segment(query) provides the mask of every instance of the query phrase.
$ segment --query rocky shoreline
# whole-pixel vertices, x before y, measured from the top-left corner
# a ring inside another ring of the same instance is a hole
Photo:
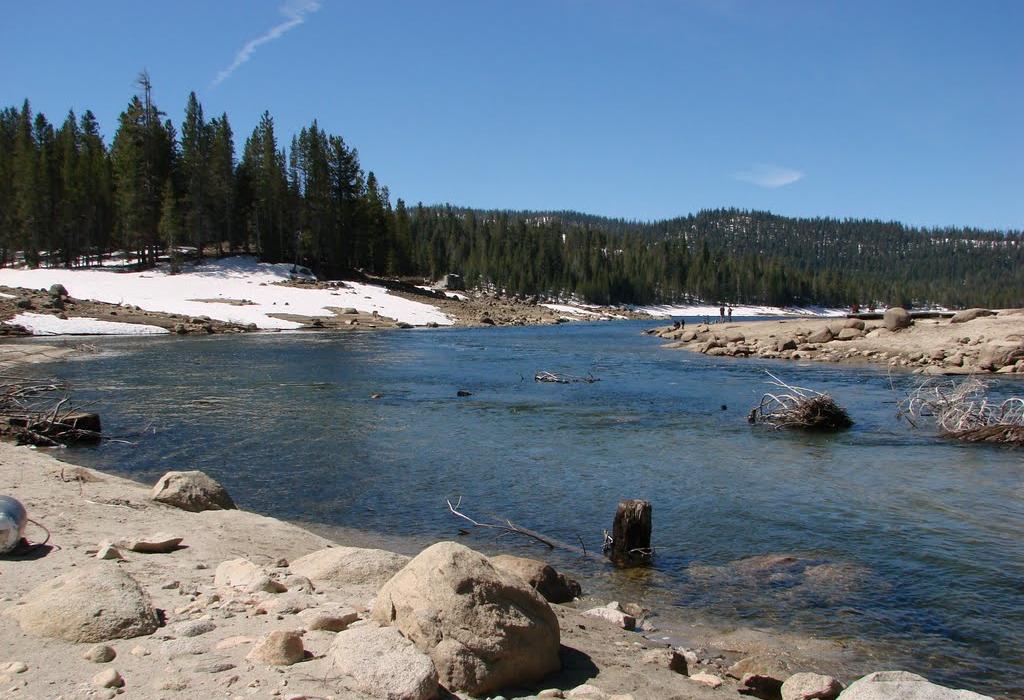
[[[856,318],[838,319],[793,319],[679,326],[675,324],[649,329],[645,333],[670,341],[665,347],[699,352],[709,356],[743,357],[803,361],[879,364],[927,375],[1024,374],[1024,309],[999,310],[971,309],[947,318],[913,318],[904,309],[890,309],[881,320],[873,321]]]
[[[779,649],[757,633],[733,633],[721,649],[672,647],[637,634],[646,612],[634,606],[582,598],[572,582],[540,562],[514,557],[488,557],[453,542],[436,543],[412,558],[382,550],[344,546],[282,521],[239,510],[217,484],[197,472],[169,473],[153,489],[118,477],[60,462],[41,452],[0,443],[0,477],[7,493],[23,501],[32,519],[50,530],[49,543],[19,556],[0,555],[0,691],[7,697],[39,698],[186,697],[372,698],[497,697],[640,700],[650,698],[708,699],[742,695],[787,699],[835,697],[841,685],[814,658],[822,647]],[[872,674],[842,691],[846,700],[891,697],[896,688],[920,690],[923,698],[977,699],[984,696],[941,688],[908,673]],[[42,531],[30,524],[27,539],[41,541]]]
[[[36,290],[18,287],[0,287],[0,336],[13,337],[32,335],[27,329],[10,321],[19,314],[25,312],[51,315],[63,320],[79,318],[158,327],[177,335],[241,333],[263,330],[252,324],[242,324],[218,320],[206,315],[187,315],[146,310],[132,304],[116,304],[70,297],[61,285],[53,285],[58,289]],[[630,310],[624,307],[581,307],[576,314],[549,308],[538,298],[477,291],[454,294],[418,288],[408,283],[389,289],[394,296],[434,306],[450,317],[456,327],[553,325],[575,320],[614,320],[651,318],[649,314]],[[313,316],[291,313],[283,306],[272,317],[301,324],[303,330],[347,331],[360,330],[409,329],[412,325],[374,312],[370,313],[345,306],[329,307],[330,315]],[[294,280],[281,285],[303,289],[333,289],[344,283],[312,282]],[[244,299],[194,299],[193,301],[242,306],[251,303]],[[438,323],[429,323],[429,327],[438,327]]]

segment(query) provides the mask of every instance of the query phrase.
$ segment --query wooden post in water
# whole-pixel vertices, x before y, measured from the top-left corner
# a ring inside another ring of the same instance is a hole
[[[653,557],[653,549],[651,545],[652,523],[652,506],[649,501],[633,499],[620,501],[615,515],[610,542],[606,540],[605,553],[612,562],[619,566],[628,567],[649,564]]]

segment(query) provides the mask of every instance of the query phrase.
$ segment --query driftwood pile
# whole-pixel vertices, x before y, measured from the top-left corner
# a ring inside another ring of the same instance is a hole
[[[748,422],[765,424],[775,429],[792,428],[814,431],[834,431],[851,427],[853,423],[847,412],[829,395],[812,390],[787,384],[771,373],[766,372],[773,379],[770,383],[783,390],[777,393],[772,392],[764,394],[759,404],[748,415]]]
[[[900,402],[898,415],[915,426],[922,420],[929,420],[937,426],[942,436],[970,443],[981,442],[1014,445],[1024,445],[1024,398],[1014,397],[1000,401],[989,398],[989,386],[980,379],[972,377],[961,381],[925,382],[909,393],[906,399]]]
[[[48,447],[78,443],[98,442],[101,438],[101,424],[98,414],[83,412],[72,405],[66,383],[4,375],[0,375],[0,436],[14,440],[18,444],[24,444]]]

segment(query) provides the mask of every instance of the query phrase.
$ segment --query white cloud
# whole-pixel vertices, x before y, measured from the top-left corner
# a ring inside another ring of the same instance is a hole
[[[231,76],[235,70],[248,61],[257,48],[279,38],[292,29],[304,23],[307,16],[319,10],[321,6],[319,0],[289,0],[278,9],[287,20],[276,25],[262,35],[247,42],[237,53],[231,65],[219,72],[213,81],[211,87],[215,87]]]
[[[799,170],[764,164],[756,164],[747,169],[734,174],[735,179],[753,184],[757,186],[771,189],[782,187],[797,182],[805,177],[805,173]]]

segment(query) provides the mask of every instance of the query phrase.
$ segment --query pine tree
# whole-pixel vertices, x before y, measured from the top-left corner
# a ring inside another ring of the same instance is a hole
[[[208,223],[209,194],[211,175],[212,128],[204,121],[203,109],[194,92],[191,92],[188,99],[184,121],[182,125],[180,172],[184,195],[183,200],[185,228],[191,233],[192,243],[196,248],[199,256],[202,257],[204,246],[210,235]]]

